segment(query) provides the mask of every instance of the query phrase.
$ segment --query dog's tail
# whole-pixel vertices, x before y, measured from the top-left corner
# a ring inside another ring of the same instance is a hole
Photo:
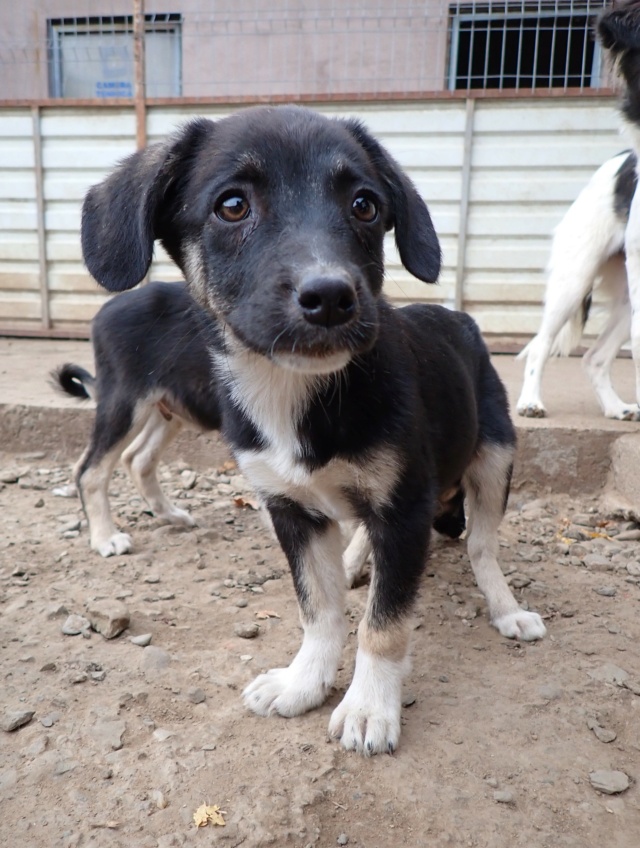
[[[623,2],[602,12],[597,22],[596,28],[598,37],[603,47],[607,50],[615,71],[624,84],[625,88],[622,111],[626,118],[633,124],[640,125],[640,5],[636,2]]]
[[[562,328],[554,340],[549,356],[569,356],[572,351],[579,345],[590,313],[592,302],[592,294],[590,291],[582,301],[581,309],[576,312],[566,323]],[[522,359],[527,356],[530,348],[531,341],[517,354],[516,359]]]
[[[79,399],[86,400],[96,400],[95,383],[95,378],[85,369],[75,364],[66,363],[51,372],[51,378],[54,388]]]

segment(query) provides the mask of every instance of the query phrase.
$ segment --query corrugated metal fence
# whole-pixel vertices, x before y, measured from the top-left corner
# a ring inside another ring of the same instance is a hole
[[[328,114],[360,117],[407,169],[431,208],[444,252],[444,266],[439,286],[426,286],[408,275],[399,264],[391,239],[387,251],[387,292],[395,302],[425,300],[460,306],[474,315],[485,333],[511,337],[533,335],[539,323],[551,231],[597,166],[625,146],[618,133],[619,119],[612,96],[568,96],[563,97],[435,99],[421,101],[330,104],[316,108]],[[0,331],[83,335],[105,296],[83,268],[79,239],[81,201],[88,187],[102,178],[118,160],[135,150],[136,128],[133,107],[32,107],[0,108]],[[229,113],[231,106],[148,106],[147,131],[149,143],[160,140],[178,124],[197,113],[215,119]],[[153,279],[177,279],[180,274],[158,246],[152,272]]]

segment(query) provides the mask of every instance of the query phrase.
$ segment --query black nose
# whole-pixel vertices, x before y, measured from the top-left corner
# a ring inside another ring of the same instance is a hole
[[[356,294],[354,286],[348,281],[340,278],[322,277],[316,277],[302,283],[298,291],[298,301],[307,322],[328,327],[338,326],[351,320],[356,315]]]

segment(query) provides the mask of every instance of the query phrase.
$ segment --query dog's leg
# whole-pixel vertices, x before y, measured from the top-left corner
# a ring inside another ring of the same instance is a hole
[[[301,714],[322,704],[335,680],[346,634],[346,621],[344,613],[345,581],[342,566],[342,539],[338,523],[330,520],[326,516],[307,510],[298,504],[283,498],[270,501],[269,508],[274,528],[289,562],[298,599],[304,635],[302,645],[289,667],[273,669],[257,677],[243,692],[245,705],[260,715],[278,714],[288,717]]]
[[[343,554],[343,564],[345,572],[346,582],[347,588],[351,588],[362,573],[367,559],[371,551],[371,546],[365,525],[360,522],[356,527],[351,539]]]
[[[409,638],[411,630],[409,616],[425,564],[432,517],[427,514],[426,500],[420,500],[398,504],[382,518],[373,515],[366,521],[373,552],[373,565],[366,612],[358,631],[358,647],[353,679],[343,699],[333,712],[329,726],[330,736],[339,737],[344,748],[368,755],[394,751],[398,744],[401,726],[401,697],[402,681],[409,669]]]
[[[636,190],[631,205],[625,236],[626,265],[631,313],[631,345],[636,377],[636,401],[640,406],[640,190]]]
[[[121,407],[116,421],[111,413],[104,413],[100,408],[97,413],[91,443],[77,467],[76,482],[89,526],[91,548],[104,557],[129,553],[133,547],[132,539],[128,534],[118,531],[113,522],[109,505],[108,488],[113,471],[124,449],[136,436],[145,423],[147,415],[134,416],[132,409]]]
[[[597,340],[583,358],[583,364],[606,418],[625,420],[640,420],[640,409],[637,403],[625,403],[619,396],[613,387],[611,376],[612,365],[622,345],[630,338],[631,311],[626,292],[626,273],[624,277],[625,290],[614,304],[606,326]]]
[[[514,449],[510,446],[487,443],[481,446],[464,477],[464,487],[468,498],[469,514],[467,543],[470,560],[478,586],[486,597],[491,622],[503,636],[525,640],[537,640],[544,636],[546,629],[539,614],[521,609],[516,600],[500,568],[497,557],[499,544],[498,531],[504,512],[509,486]]]
[[[156,472],[158,463],[169,445],[178,434],[182,427],[182,423],[179,417],[174,414],[170,420],[164,417],[158,408],[154,407],[143,429],[122,455],[122,460],[134,483],[156,518],[171,524],[188,527],[195,526],[195,521],[188,512],[175,506],[166,496],[160,486]]]

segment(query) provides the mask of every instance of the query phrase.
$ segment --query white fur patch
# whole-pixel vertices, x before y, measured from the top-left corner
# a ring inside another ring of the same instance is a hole
[[[329,725],[329,735],[340,738],[342,746],[349,750],[354,750],[367,756],[379,753],[392,753],[397,747],[400,735],[401,695],[402,681],[408,670],[408,658],[400,662],[373,655],[359,648],[357,653],[355,670],[352,682],[342,701],[332,714]]]

